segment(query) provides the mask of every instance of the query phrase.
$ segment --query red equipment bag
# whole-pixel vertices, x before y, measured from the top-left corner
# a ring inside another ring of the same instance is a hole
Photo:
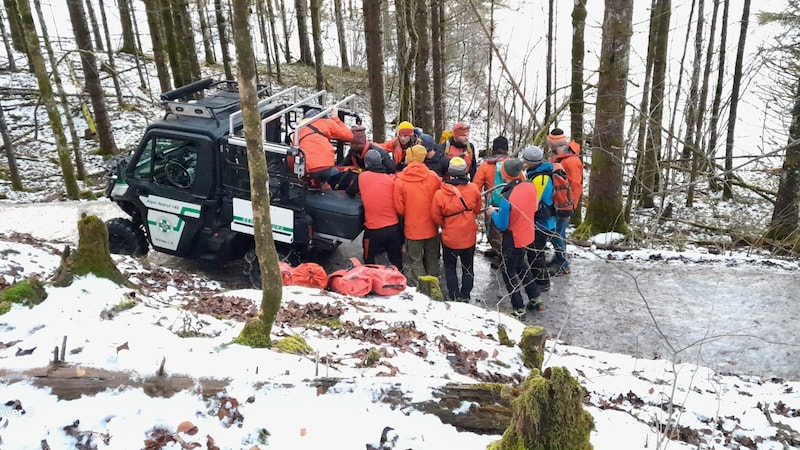
[[[368,264],[361,266],[368,270],[369,276],[372,281],[372,292],[377,295],[386,296],[398,294],[406,289],[407,281],[406,277],[394,266],[388,266],[373,264]]]
[[[287,286],[292,285],[292,277],[293,269],[290,264],[284,261],[279,261],[279,269],[281,273],[282,282],[283,286]]]
[[[328,277],[323,267],[316,263],[311,262],[307,262],[299,265],[293,269],[291,277],[293,285],[324,289],[327,285]]]
[[[372,291],[372,281],[363,270],[358,271],[341,269],[332,273],[328,279],[328,289],[341,294],[349,295],[359,297],[367,296]]]

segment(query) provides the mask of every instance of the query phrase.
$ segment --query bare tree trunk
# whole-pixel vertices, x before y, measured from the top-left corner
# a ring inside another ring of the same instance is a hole
[[[622,172],[622,156],[624,152],[624,124],[632,22],[633,0],[605,0],[605,7],[599,71],[595,125],[596,131],[592,141],[593,148],[588,203],[586,217],[581,228],[592,233],[614,231],[625,233],[628,229],[622,212],[621,194]]]
[[[259,26],[259,33],[261,42],[264,44],[264,48],[266,60],[267,72],[267,80],[272,81],[272,60],[268,37],[267,33],[266,14],[264,2],[256,2],[256,13]],[[259,82],[257,78],[257,83]]]
[[[769,229],[766,236],[781,239],[785,239],[798,231],[798,193],[800,193],[800,78],[798,78],[795,94],[795,99],[792,111],[792,118],[789,130],[789,143],[786,150],[786,154],[782,168],[780,182]]]
[[[138,76],[139,76],[141,89],[151,94],[149,79],[145,79],[144,71],[146,68],[146,62],[144,70],[141,62],[143,55],[143,49],[137,20],[134,20],[133,24],[137,47],[137,50],[134,54],[134,58]],[[132,8],[132,13],[135,18],[135,10]]]
[[[211,43],[212,41],[212,37],[206,17],[206,9],[205,0],[196,0],[196,6],[198,14],[201,34],[203,38],[204,53],[206,65],[213,65],[217,62],[214,53]]]
[[[2,104],[0,104],[0,137],[2,137],[2,141],[7,162],[9,169],[9,175],[12,185],[12,190],[17,191],[23,191],[23,186],[16,161],[13,144],[11,137],[9,134]]]
[[[7,54],[8,64],[8,69],[13,72],[17,71],[16,64],[10,40],[6,30],[5,23],[2,16],[2,11],[0,11],[0,35],[2,35],[3,44]]]
[[[267,1],[266,4],[267,7],[268,21],[272,38],[273,52],[275,65],[276,79],[278,83],[282,83],[281,68],[279,48],[279,42],[276,30],[275,16],[272,1]]]
[[[101,17],[105,33],[105,38],[107,43],[108,53],[107,51],[108,63],[108,68],[110,69],[112,80],[114,85],[118,103],[120,106],[124,105],[121,89],[117,72],[115,67],[114,58],[106,15],[103,0],[99,0],[99,3],[101,11]],[[132,53],[136,55],[136,52]]]
[[[291,53],[290,40],[291,32],[289,26],[289,22],[286,11],[285,0],[279,0],[279,8],[282,25],[283,34],[284,42],[284,53],[285,59],[287,64],[291,63]]]
[[[11,32],[11,37],[12,47],[17,51],[27,54],[26,48],[25,37],[20,17],[20,13],[15,0],[4,0],[5,9],[9,23],[9,27]]]
[[[122,53],[134,54],[136,51],[131,12],[129,0],[117,0],[118,8],[122,31],[122,46],[119,51]]]
[[[160,12],[163,36],[164,36],[170,69],[172,73],[173,85],[179,87],[188,84],[189,80],[185,79],[183,71],[181,69],[182,64],[181,60],[182,56],[178,49],[178,39],[176,35],[176,25],[173,20],[170,5],[170,0],[151,0],[158,3],[156,10]]]
[[[77,46],[80,50],[81,60],[85,81],[85,86],[92,104],[100,147],[98,153],[102,155],[114,155],[118,153],[111,127],[111,123],[107,111],[104,94],[92,46],[91,37],[82,3],[80,0],[67,0],[68,7],[74,35]]]
[[[727,26],[729,15],[730,0],[723,0],[723,13],[722,18],[718,62],[718,68],[716,84],[714,96],[712,103],[711,115],[709,123],[709,142],[707,150],[707,154],[710,158],[716,153],[716,149],[718,137],[717,129],[720,116],[720,111],[725,77],[727,34]]]
[[[487,88],[486,107],[486,129],[485,127],[486,141],[488,142],[492,139],[491,134],[491,126],[494,113],[493,100],[495,96],[493,89],[493,53],[490,48],[488,52]],[[491,0],[490,4],[489,21],[489,42],[494,44],[494,40],[495,22],[494,18],[495,8],[495,0]],[[489,157],[491,153],[491,149],[487,144],[486,151],[483,157]]]
[[[282,298],[282,285],[277,253],[272,236],[271,227],[269,192],[269,178],[264,151],[262,147],[261,120],[257,105],[256,68],[249,23],[249,0],[233,0],[233,34],[237,56],[240,94],[245,138],[247,147],[248,167],[250,174],[250,188],[253,213],[256,250],[261,274],[262,286],[261,308],[258,314],[246,324],[237,341],[255,347],[268,347],[271,342],[271,330],[279,309]]]
[[[381,12],[383,8],[383,0],[363,1],[363,8],[365,43],[369,91],[370,98],[373,140],[377,142],[385,142],[385,128],[386,124],[385,113],[384,82],[384,60],[382,46],[382,27]]]
[[[162,93],[171,90],[169,67],[165,58],[164,40],[165,38],[164,25],[158,12],[158,0],[144,0],[146,15],[151,38],[151,42],[153,50],[153,57],[157,72],[160,88]]]
[[[584,66],[585,44],[584,32],[587,13],[586,8],[586,0],[575,0],[572,15],[572,32],[571,75],[571,90],[569,107],[571,120],[570,133],[571,138],[583,148],[585,144],[584,129],[583,130],[585,105],[584,98]],[[577,226],[582,222],[582,209],[583,199],[581,197],[570,219],[571,223]],[[584,160],[584,151],[578,157]]]
[[[61,78],[57,69],[58,64],[50,42],[46,25],[42,11],[40,0],[34,0],[34,7],[36,11],[45,48],[48,55],[48,60],[52,69],[52,75],[59,97],[62,109],[64,110],[64,117],[67,123],[67,128],[70,135],[77,179],[82,180],[86,180],[86,174],[80,150],[80,139],[75,128],[74,122],[70,113],[70,106],[63,85]]]
[[[321,4],[321,0],[310,0],[310,15],[312,28],[312,32],[314,52],[314,61],[316,84],[317,91],[325,89],[325,82],[323,73],[324,61],[323,57],[322,34],[320,14]]]
[[[100,30],[99,24],[96,17],[92,0],[86,0],[86,9],[89,19],[96,49],[100,52],[105,51],[105,47],[102,39],[103,35]]]
[[[189,14],[188,0],[172,0],[172,9],[175,24],[180,33],[175,35],[179,42],[183,43],[177,47],[181,53],[181,70],[184,72],[183,79],[189,82],[199,80],[201,76],[196,50],[194,37],[195,35]]]
[[[17,5],[20,18],[20,26],[26,41],[26,47],[29,51],[28,55],[39,87],[41,101],[45,106],[56,143],[59,164],[61,168],[67,197],[71,199],[78,199],[80,193],[70,156],[70,152],[64,132],[60,114],[53,93],[44,59],[41,53],[39,40],[28,0],[17,0]],[[68,0],[67,4],[69,8],[75,4],[82,7],[79,0]]]
[[[309,66],[313,66],[314,62],[312,56],[310,46],[308,29],[306,20],[307,14],[307,0],[295,0],[296,17],[298,26],[298,32],[300,52],[300,62]]]
[[[643,175],[649,119],[649,108],[655,47],[659,25],[657,18],[659,13],[658,0],[651,0],[647,56],[646,57],[645,76],[642,86],[642,95],[639,112],[636,152],[636,159],[626,201],[624,213],[626,220],[630,221],[632,206],[635,199],[641,199],[641,192],[645,189],[642,181]]]
[[[416,9],[414,17],[414,30],[416,34],[416,50],[414,89],[414,125],[425,130],[430,130],[433,125],[430,84],[430,75],[428,67],[430,56],[430,41],[428,35],[428,7],[425,0],[416,0]]]
[[[554,72],[553,61],[553,44],[554,0],[548,0],[548,24],[546,40],[547,47],[545,64],[546,68],[546,91],[544,123],[550,123],[551,119],[554,94],[553,85],[553,76]],[[557,127],[557,120],[553,117],[554,123]]]
[[[732,182],[734,134],[737,116],[739,98],[742,80],[742,68],[749,21],[749,12],[751,0],[744,0],[740,28],[740,34],[737,49],[737,56],[734,68],[732,93],[731,94],[728,124],[726,140],[725,163],[725,172],[723,192],[722,196],[723,200],[729,200],[733,198]]]
[[[692,164],[690,174],[690,185],[687,191],[687,197],[686,204],[689,208],[693,205],[695,181],[697,178],[701,160],[704,154],[700,151],[700,120],[698,117],[701,105],[705,100],[697,98],[700,90],[700,64],[703,54],[703,29],[705,25],[704,10],[704,0],[699,0],[698,5],[698,20],[696,26],[693,69],[690,85],[689,95],[687,98],[687,111],[686,115],[687,125],[686,133],[684,139],[684,145],[689,146],[692,157]]]
[[[229,51],[226,22],[221,0],[214,0],[218,34],[221,50],[224,70],[226,79],[230,80],[234,79],[231,65],[231,61]]]
[[[333,2],[334,6],[335,22],[337,30],[338,43],[340,52],[341,66],[342,70],[346,72],[350,70],[350,66],[348,57],[346,37],[342,9],[341,0],[334,0]]]
[[[433,135],[436,137],[440,136],[445,127],[444,106],[444,87],[445,79],[444,75],[443,46],[443,34],[444,24],[442,20],[444,7],[443,0],[431,0],[431,52],[433,81]]]
[[[396,18],[397,61],[399,88],[399,101],[397,122],[404,121],[414,121],[411,116],[413,103],[412,78],[412,73],[415,56],[414,42],[409,42],[409,37],[411,37],[413,32],[413,10],[411,9],[410,0],[395,0]]]

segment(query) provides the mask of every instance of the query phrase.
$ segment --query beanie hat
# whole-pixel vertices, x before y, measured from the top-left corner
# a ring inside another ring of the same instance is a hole
[[[364,162],[366,169],[375,169],[383,167],[382,156],[378,150],[374,149],[369,149],[366,153],[364,158]]]
[[[508,141],[506,137],[502,136],[499,136],[493,140],[492,145],[492,154],[507,153],[509,149],[508,145]]]
[[[562,129],[558,128],[554,128],[550,133],[547,139],[549,146],[558,146],[567,144],[567,138]]]
[[[304,118],[309,118],[314,116],[318,114],[322,111],[320,108],[313,107],[307,108],[304,113]]]
[[[367,142],[366,135],[366,131],[364,127],[359,125],[351,127],[353,137],[350,142],[350,148],[356,151],[360,154],[365,147]]]
[[[418,144],[413,146],[406,150],[405,159],[406,163],[410,163],[415,161],[422,163],[425,159],[427,155],[427,151],[425,147]]]
[[[467,167],[466,161],[460,157],[455,157],[450,159],[447,173],[451,176],[456,177],[462,177],[466,175]]]
[[[464,122],[457,122],[453,127],[452,131],[453,137],[458,137],[466,135],[469,133],[470,129],[469,125]]]
[[[543,150],[539,147],[531,146],[524,149],[522,155],[524,162],[532,164],[538,164],[542,162],[543,158]]]
[[[397,129],[397,134],[401,136],[412,136],[414,133],[414,127],[409,121],[403,121],[398,124]]]
[[[428,134],[424,133],[422,133],[419,137],[421,144],[425,147],[427,151],[431,151],[434,150],[435,144],[435,142],[432,136]]]
[[[503,162],[503,164],[501,167],[501,172],[502,176],[505,181],[511,181],[520,178],[523,167],[523,163],[521,160],[514,158],[509,158]]]

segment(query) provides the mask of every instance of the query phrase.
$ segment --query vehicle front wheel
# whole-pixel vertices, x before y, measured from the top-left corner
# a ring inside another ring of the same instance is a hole
[[[111,254],[115,254],[135,256],[141,256],[147,254],[149,247],[144,231],[131,220],[122,218],[115,218],[106,222],[109,238],[109,248]]]

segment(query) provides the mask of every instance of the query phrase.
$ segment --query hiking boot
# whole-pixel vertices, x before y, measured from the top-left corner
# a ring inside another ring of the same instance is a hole
[[[549,284],[543,285],[537,285],[538,290],[541,292],[546,292],[551,290],[551,284],[547,283]]]
[[[521,320],[525,318],[527,312],[525,308],[517,308],[512,311],[512,316],[513,316],[518,319]]]
[[[566,275],[569,275],[571,272],[569,267],[567,266],[560,266],[549,271],[550,276],[554,277],[558,277]]]
[[[537,298],[536,299],[530,300],[526,306],[527,310],[534,311],[543,311],[545,308],[541,300],[542,299]]]

